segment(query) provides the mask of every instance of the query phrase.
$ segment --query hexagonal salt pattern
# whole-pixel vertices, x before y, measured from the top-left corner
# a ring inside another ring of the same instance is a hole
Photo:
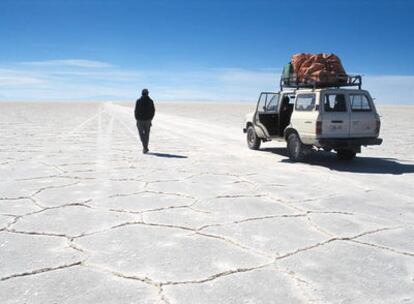
[[[323,303],[410,303],[413,299],[412,285],[414,266],[412,257],[397,254],[384,250],[379,250],[351,242],[332,242],[309,251],[303,252],[291,257],[278,261],[277,265],[306,282],[305,286],[309,294]]]
[[[148,277],[158,282],[203,280],[216,274],[240,268],[253,268],[271,261],[270,259],[259,256],[249,251],[236,246],[223,240],[196,235],[188,231],[180,229],[136,224],[122,227],[98,234],[81,238],[75,242],[92,254],[86,263],[112,269],[129,276]]]
[[[414,110],[381,107],[384,145],[366,149],[354,162],[337,162],[334,153],[314,153],[303,163],[291,163],[286,156],[284,143],[264,143],[259,151],[247,150],[240,124],[244,114],[255,109],[253,104],[156,104],[157,110],[152,129],[149,154],[142,155],[131,107],[125,105],[93,103],[28,104],[4,103],[0,112],[1,129],[0,154],[0,303],[135,303],[152,304],[211,303],[230,304],[319,303],[413,303],[413,282],[414,160],[410,147],[414,145],[411,122]],[[403,144],[408,148],[397,150]]]
[[[1,250],[0,265],[0,281],[10,277],[27,275],[28,274],[50,269],[58,268],[80,263],[84,257],[82,253],[68,246],[67,238],[42,235],[30,235],[6,232],[2,231],[0,234],[0,246]]]
[[[139,281],[127,279],[115,276],[110,273],[99,271],[78,266],[74,266],[65,269],[61,269],[53,271],[41,273],[37,275],[11,279],[6,281],[0,282],[0,288],[4,294],[9,296],[2,299],[2,303],[7,304],[30,303],[48,304],[63,303],[100,303],[107,304],[114,303],[127,304],[132,303],[153,304],[160,303],[160,297],[158,294],[157,288]]]

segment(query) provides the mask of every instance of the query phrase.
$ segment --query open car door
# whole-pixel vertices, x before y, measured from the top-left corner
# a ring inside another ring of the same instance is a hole
[[[279,115],[278,110],[279,94],[271,92],[262,92],[260,95],[256,111],[255,119],[255,123],[258,128],[260,128],[267,137],[277,136],[279,132]]]

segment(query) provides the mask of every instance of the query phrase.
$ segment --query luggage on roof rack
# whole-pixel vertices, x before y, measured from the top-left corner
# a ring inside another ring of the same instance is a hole
[[[333,54],[306,54],[302,53],[293,55],[290,63],[284,67],[280,83],[281,87],[291,87],[295,88],[306,87],[314,88],[319,87],[330,87],[353,86],[358,86],[361,88],[361,76],[349,76],[345,71],[339,58]]]

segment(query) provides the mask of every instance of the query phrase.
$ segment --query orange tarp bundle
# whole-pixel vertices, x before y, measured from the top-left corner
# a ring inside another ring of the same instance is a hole
[[[293,71],[296,75],[298,82],[303,83],[315,82],[320,83],[335,83],[346,82],[347,75],[344,69],[340,60],[336,55],[332,54],[306,54],[302,53],[293,55],[291,62],[293,69]]]

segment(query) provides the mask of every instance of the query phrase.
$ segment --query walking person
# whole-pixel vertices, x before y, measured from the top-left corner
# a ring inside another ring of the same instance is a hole
[[[135,118],[137,122],[137,126],[140,138],[142,143],[143,149],[143,153],[145,154],[149,151],[148,146],[149,141],[150,129],[153,123],[151,123],[155,113],[155,109],[153,100],[149,97],[149,93],[148,89],[142,89],[142,96],[136,101],[135,110]]]

